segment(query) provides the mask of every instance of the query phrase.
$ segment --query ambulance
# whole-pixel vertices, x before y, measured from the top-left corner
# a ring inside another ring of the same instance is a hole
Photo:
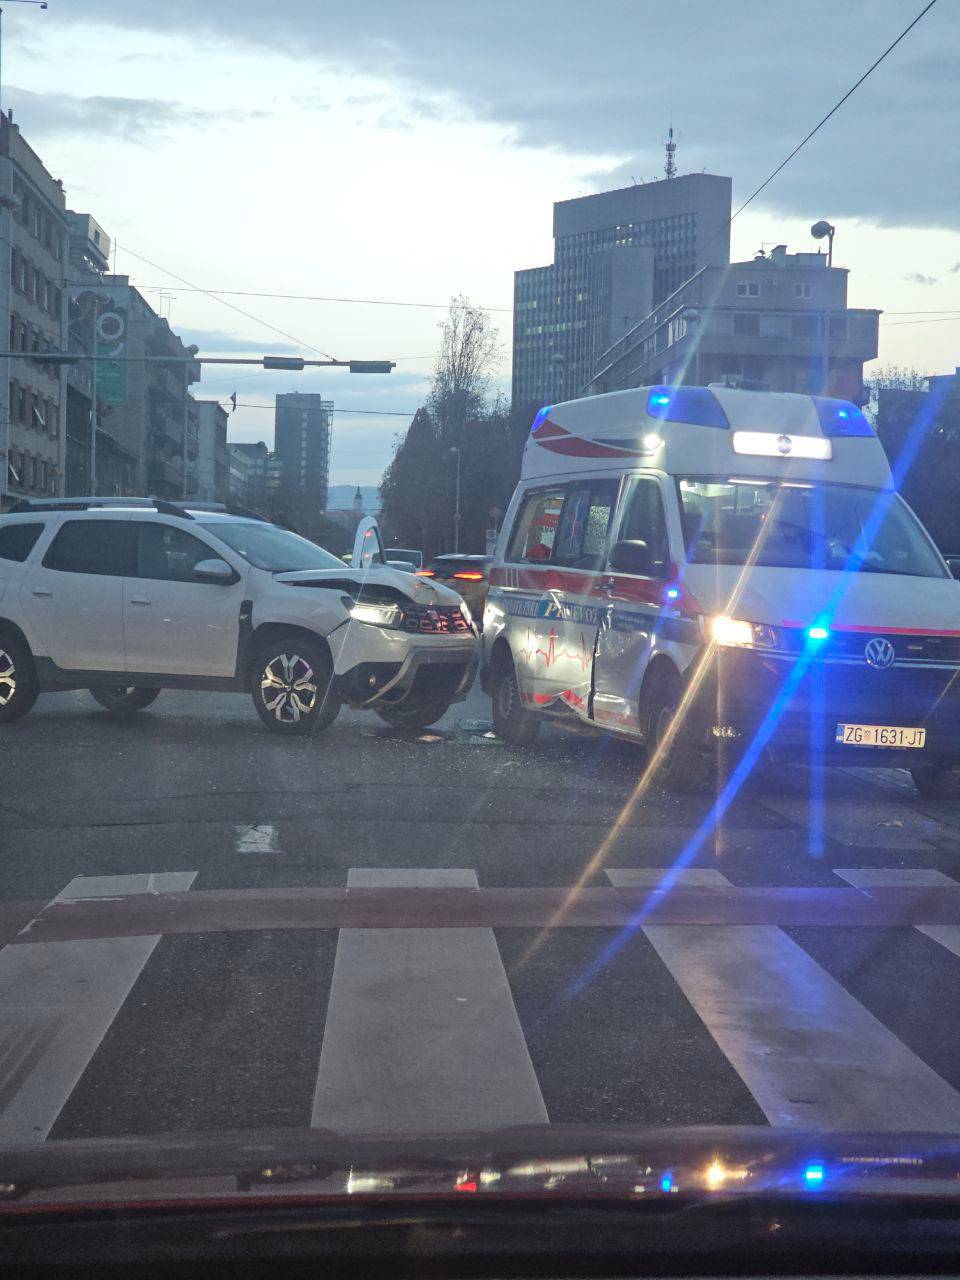
[[[960,791],[960,584],[914,513],[897,493],[883,448],[863,412],[850,402],[807,395],[692,386],[649,386],[546,406],[536,416],[525,446],[521,478],[504,521],[490,570],[480,680],[492,699],[495,732],[513,746],[530,745],[544,720],[614,734],[646,744],[658,782],[670,790],[690,790],[703,784],[716,761],[749,765],[764,758],[908,768],[921,794],[938,799]]]

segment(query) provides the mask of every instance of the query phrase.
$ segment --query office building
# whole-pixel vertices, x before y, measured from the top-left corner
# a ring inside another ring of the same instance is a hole
[[[833,395],[864,404],[863,364],[877,356],[879,311],[847,308],[847,269],[829,266],[824,253],[788,253],[785,245],[778,245],[768,254],[725,266],[705,266],[602,355],[583,393],[600,393],[659,383],[724,384],[742,387]]]
[[[8,113],[0,115],[0,238],[5,244],[0,260],[0,340],[14,355],[0,359],[0,403],[4,409],[0,431],[0,509],[23,497],[53,496],[63,492],[66,427],[66,372],[64,366],[32,359],[30,354],[65,350],[67,326],[67,303],[64,283],[68,252],[65,195],[61,181],[52,177]]]
[[[257,511],[266,511],[268,496],[268,482],[269,466],[271,455],[264,441],[254,443],[235,443],[230,446],[232,463],[235,473],[237,483],[245,483],[245,489],[240,503]]]
[[[275,403],[275,434],[274,455],[280,465],[278,485],[290,499],[306,499],[319,511],[326,510],[329,472],[333,402],[322,398],[320,394],[289,393],[277,395]]]
[[[704,174],[691,174],[555,203],[553,227],[555,249],[553,265],[515,272],[512,399],[515,408],[572,398],[590,378],[600,354],[633,328],[659,302],[705,265],[725,266],[729,259],[730,178]]]

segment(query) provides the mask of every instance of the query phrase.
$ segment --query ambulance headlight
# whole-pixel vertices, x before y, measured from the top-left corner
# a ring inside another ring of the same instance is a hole
[[[782,638],[778,629],[767,624],[751,622],[722,615],[709,618],[708,629],[710,639],[719,646],[758,649],[779,649],[782,644]]]

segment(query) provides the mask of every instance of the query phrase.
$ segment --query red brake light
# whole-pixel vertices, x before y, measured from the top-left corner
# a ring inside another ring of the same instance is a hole
[[[466,571],[461,572],[455,572],[453,576],[456,580],[478,581],[482,581],[484,576],[482,572]]]
[[[479,1184],[475,1181],[466,1181],[455,1184],[454,1190],[458,1192],[469,1192],[474,1193],[479,1190]]]
[[[415,576],[419,576],[430,577],[435,576],[435,572],[431,569],[419,569],[415,571]]]

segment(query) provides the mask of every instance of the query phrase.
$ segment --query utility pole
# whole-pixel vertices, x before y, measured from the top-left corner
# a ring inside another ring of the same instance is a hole
[[[455,507],[454,516],[454,553],[459,553],[459,546],[460,524],[461,519],[460,500],[461,458],[461,450],[457,447],[450,447],[450,453],[456,455]]]
[[[97,452],[96,441],[99,417],[98,412],[98,389],[97,328],[99,304],[98,298],[94,293],[93,297],[91,350],[92,356],[90,438],[89,460],[90,472],[90,492],[93,497],[97,495]]]
[[[188,406],[189,396],[188,392],[189,382],[189,366],[184,363],[183,370],[184,377],[182,437],[182,496],[185,501],[187,497],[187,456],[188,434]]]

